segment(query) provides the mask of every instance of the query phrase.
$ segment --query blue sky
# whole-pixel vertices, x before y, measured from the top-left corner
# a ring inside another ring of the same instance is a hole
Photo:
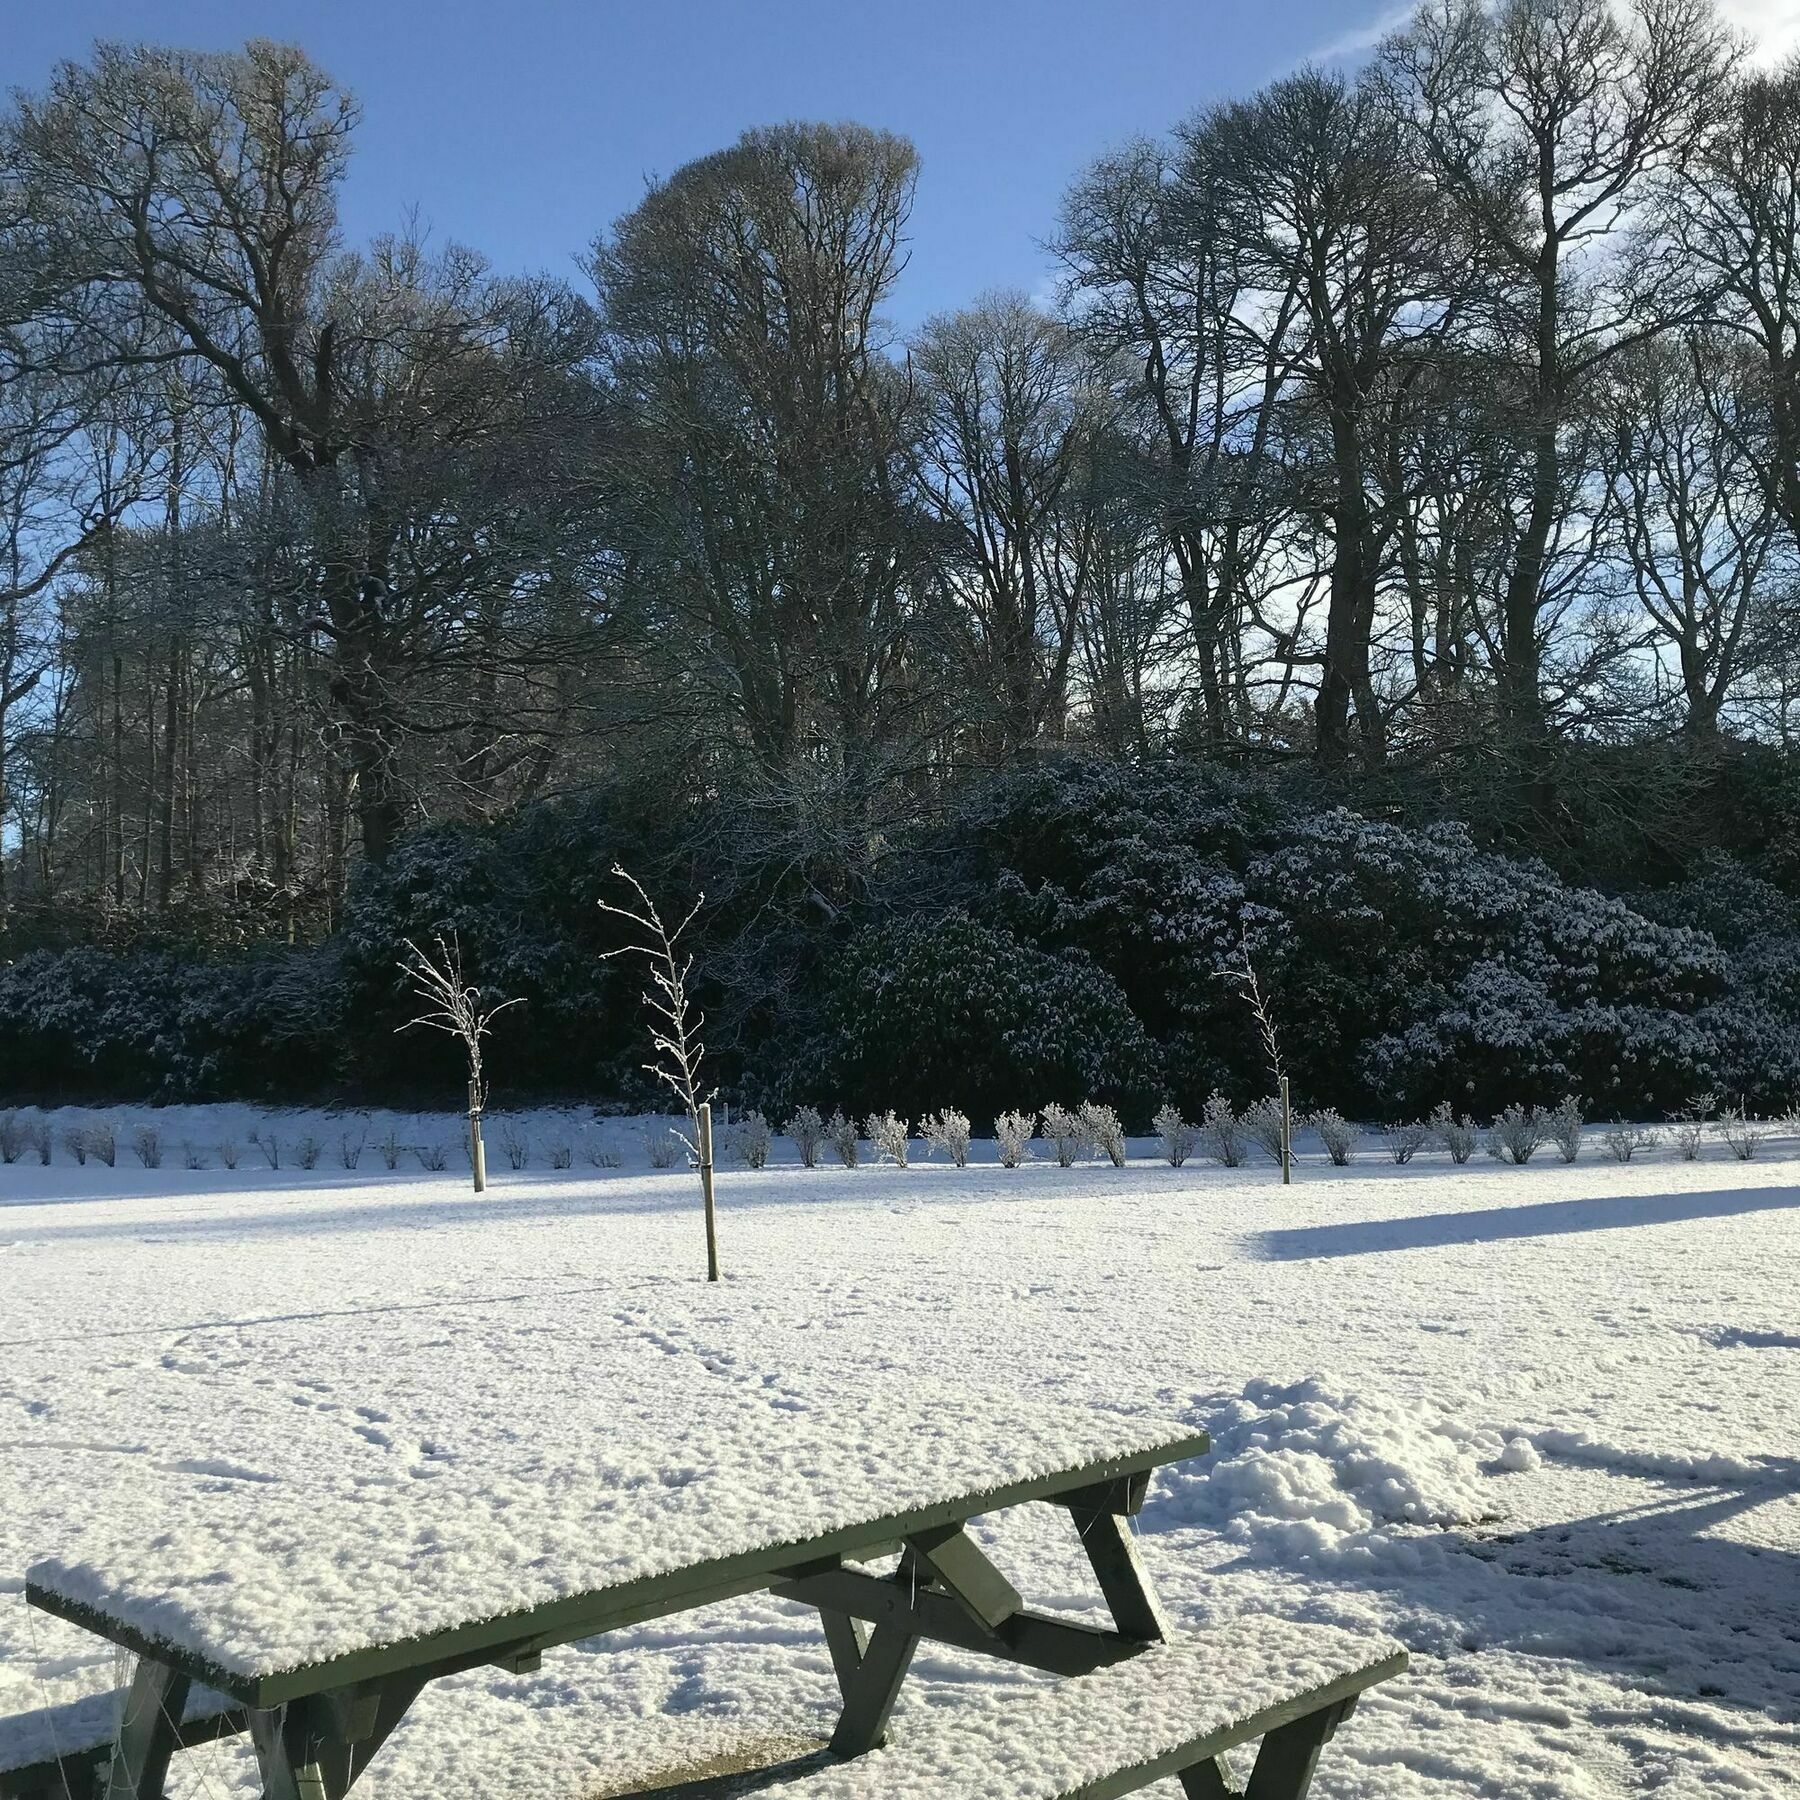
[[[645,178],[729,142],[746,126],[795,118],[854,119],[909,135],[924,159],[909,267],[890,311],[904,325],[995,287],[1043,288],[1049,266],[1038,244],[1053,231],[1061,192],[1093,154],[1135,132],[1157,132],[1208,101],[1247,91],[1313,55],[1353,54],[1396,9],[1390,0],[789,0],[204,0],[13,0],[0,71],[7,85],[39,86],[56,62],[107,36],[221,49],[258,34],[298,42],[363,101],[364,118],[343,211],[352,240],[400,225],[413,204],[436,235],[473,244],[501,268],[573,271],[573,256],[641,195]]]

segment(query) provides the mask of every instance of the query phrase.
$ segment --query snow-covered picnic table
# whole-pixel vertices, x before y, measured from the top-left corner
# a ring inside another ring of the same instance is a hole
[[[106,1792],[112,1800],[156,1797],[201,1685],[242,1709],[270,1800],[345,1793],[426,1683],[466,1668],[497,1663],[528,1670],[546,1649],[741,1594],[767,1589],[818,1608],[846,1700],[833,1747],[848,1756],[878,1744],[916,1643],[925,1636],[1070,1675],[1118,1662],[1167,1635],[1129,1532],[1152,1470],[1206,1451],[1206,1435],[1170,1420],[905,1383],[905,1394],[774,1395],[758,1384],[648,1380],[640,1367],[631,1386],[583,1399],[559,1432],[519,1439],[491,1462],[463,1457],[401,1485],[346,1478],[321,1465],[311,1481],[149,1481],[139,1504],[89,1522],[78,1541],[29,1569],[30,1603],[97,1632],[138,1657]],[[1034,1500],[1069,1508],[1116,1623],[1112,1630],[1032,1612],[964,1528],[973,1518]],[[888,1575],[858,1566],[898,1551],[902,1563]]]

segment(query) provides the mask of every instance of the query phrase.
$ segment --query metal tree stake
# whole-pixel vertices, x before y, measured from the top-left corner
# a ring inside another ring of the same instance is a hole
[[[676,1095],[685,1109],[693,1136],[682,1139],[697,1167],[701,1183],[709,1282],[720,1280],[714,1195],[712,1108],[701,1087],[704,1046],[699,1036],[705,1018],[692,1008],[689,990],[694,958],[681,950],[682,941],[703,905],[704,893],[671,932],[640,882],[620,865],[614,865],[612,874],[632,888],[639,909],[617,906],[602,898],[598,903],[604,912],[628,922],[642,933],[640,940],[604,954],[606,958],[637,954],[647,959],[651,985],[641,996],[650,1017],[654,1061],[643,1066]]]
[[[522,1001],[514,997],[484,1010],[481,989],[465,980],[459,945],[453,934],[448,944],[441,935],[435,938],[436,959],[409,939],[406,943],[408,954],[398,964],[425,1009],[395,1030],[402,1032],[419,1026],[441,1030],[462,1040],[468,1064],[468,1120],[473,1192],[484,1192],[486,1184],[485,1157],[481,1126],[486,1094],[481,1045],[495,1016]]]

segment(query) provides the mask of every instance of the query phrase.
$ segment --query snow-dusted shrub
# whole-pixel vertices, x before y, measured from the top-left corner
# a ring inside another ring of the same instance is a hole
[[[1675,1115],[1671,1128],[1671,1136],[1678,1154],[1684,1161],[1696,1161],[1700,1156],[1707,1133],[1707,1124],[1716,1109],[1716,1097],[1710,1093],[1694,1095]]]
[[[160,1130],[154,1126],[141,1124],[134,1128],[132,1142],[133,1150],[141,1165],[147,1168],[160,1168],[162,1161],[162,1146]]]
[[[949,1154],[957,1168],[966,1168],[971,1139],[971,1124],[967,1115],[954,1108],[946,1108],[937,1113],[927,1113],[920,1122],[919,1135],[931,1152],[942,1150]]]
[[[183,1166],[186,1170],[197,1171],[206,1169],[209,1165],[203,1148],[194,1144],[188,1140],[182,1140]]]
[[[571,1168],[573,1159],[573,1144],[565,1137],[554,1137],[547,1144],[548,1166],[553,1170],[566,1170]]]
[[[354,1139],[347,1130],[340,1135],[339,1153],[341,1166],[347,1170],[355,1170],[359,1165],[361,1155],[366,1145],[368,1127],[365,1119],[361,1124]]]
[[[1629,1163],[1636,1151],[1653,1149],[1660,1141],[1660,1135],[1654,1131],[1621,1122],[1607,1127],[1601,1134],[1601,1142],[1609,1154],[1620,1163]]]
[[[500,1121],[499,1134],[502,1149],[508,1160],[509,1167],[516,1172],[528,1167],[530,1152],[530,1139],[522,1124],[513,1117],[507,1116]]]
[[[1433,1111],[1430,1122],[1433,1133],[1449,1154],[1454,1164],[1461,1166],[1467,1164],[1478,1145],[1480,1134],[1474,1120],[1465,1114],[1458,1119],[1448,1102],[1441,1102]]]
[[[1408,1164],[1418,1152],[1431,1142],[1436,1134],[1435,1127],[1422,1121],[1412,1121],[1397,1124],[1386,1129],[1383,1134],[1384,1146],[1393,1162],[1401,1166]]]
[[[1126,1162],[1126,1145],[1123,1125],[1115,1108],[1090,1101],[1084,1101],[1078,1111],[1080,1122],[1089,1143],[1105,1153],[1114,1167],[1124,1167]]]
[[[238,1166],[240,1154],[239,1147],[235,1139],[227,1138],[215,1146],[222,1166],[228,1170],[235,1170]]]
[[[665,1127],[659,1130],[653,1128],[645,1133],[644,1140],[649,1165],[654,1169],[666,1169],[674,1167],[685,1158],[686,1147],[679,1135],[672,1129]]]
[[[878,1154],[902,1169],[908,1167],[909,1122],[897,1116],[891,1108],[880,1114],[871,1114],[864,1123],[864,1134]]]
[[[26,1125],[14,1111],[0,1112],[0,1161],[7,1165],[16,1163],[27,1147]]]
[[[86,1138],[91,1153],[109,1168],[116,1165],[117,1135],[115,1126],[109,1119],[91,1123],[87,1129]]]
[[[1758,1146],[1768,1135],[1767,1124],[1751,1116],[1740,1106],[1724,1108],[1720,1113],[1717,1126],[1718,1134],[1737,1160],[1748,1161],[1754,1158]]]
[[[1184,1119],[1180,1109],[1166,1102],[1154,1117],[1153,1126],[1161,1141],[1163,1155],[1172,1167],[1181,1168],[1197,1147],[1199,1134],[1196,1128]]]
[[[1284,1114],[1279,1098],[1265,1098],[1252,1103],[1239,1117],[1239,1123],[1246,1137],[1266,1152],[1277,1165],[1281,1163],[1284,1132]]]
[[[391,1172],[396,1170],[405,1147],[398,1137],[396,1129],[390,1124],[384,1137],[377,1141],[376,1148],[387,1170]]]
[[[1344,1118],[1333,1108],[1324,1108],[1311,1114],[1308,1122],[1318,1134],[1331,1163],[1336,1166],[1345,1166],[1351,1161],[1362,1134],[1359,1127]]]
[[[1090,1150],[1090,1140],[1080,1115],[1054,1102],[1043,1108],[1041,1116],[1041,1131],[1051,1145],[1060,1167],[1067,1168]]]
[[[1487,1136],[1487,1150],[1496,1160],[1509,1161],[1516,1165],[1524,1165],[1545,1140],[1549,1124],[1541,1107],[1526,1108],[1514,1102],[1496,1116]]]
[[[583,1139],[583,1152],[590,1165],[599,1168],[617,1168],[622,1166],[622,1154],[618,1146],[610,1137],[603,1134],[592,1134]]]
[[[786,1134],[794,1143],[803,1167],[809,1169],[816,1168],[820,1150],[826,1142],[827,1128],[825,1119],[816,1107],[806,1105],[798,1108],[787,1123]]]
[[[322,1151],[322,1146],[319,1140],[311,1135],[303,1135],[297,1142],[294,1148],[295,1161],[302,1170],[310,1171],[316,1168]]]
[[[1200,1146],[1210,1158],[1227,1167],[1241,1167],[1246,1153],[1246,1140],[1243,1128],[1230,1103],[1220,1094],[1214,1094],[1206,1101],[1199,1130]]]
[[[441,1172],[447,1167],[448,1151],[441,1142],[428,1141],[414,1146],[414,1153],[422,1169],[431,1172]]]
[[[1563,1163],[1574,1163],[1578,1158],[1584,1122],[1579,1097],[1567,1094],[1546,1116],[1545,1127],[1547,1137],[1556,1147]]]
[[[750,1169],[759,1170],[766,1167],[772,1147],[772,1130],[764,1114],[754,1107],[740,1115],[729,1128],[731,1149],[734,1155]]]
[[[996,1150],[1001,1167],[1016,1168],[1030,1158],[1030,1143],[1036,1132],[1038,1122],[1036,1114],[1016,1111],[1007,1111],[997,1114],[995,1121]]]
[[[66,1149],[79,1166],[85,1166],[90,1148],[90,1138],[88,1128],[76,1124],[65,1129],[63,1133],[63,1142]]]
[[[827,1135],[832,1147],[840,1162],[846,1169],[855,1169],[859,1162],[859,1133],[855,1121],[847,1117],[841,1109],[836,1110],[827,1125]]]
[[[852,1102],[868,1109],[891,1104],[914,1117],[950,1102],[973,1116],[991,1116],[1021,1092],[1088,1095],[1131,1112],[1148,1112],[1161,1085],[1156,1051],[1118,981],[1083,954],[1033,943],[1006,927],[956,910],[945,915],[905,918],[864,930],[852,939],[834,969],[823,1015],[823,1072]]]
[[[29,1132],[31,1147],[36,1153],[41,1166],[50,1166],[53,1160],[54,1136],[48,1120],[40,1118],[30,1121]]]
[[[270,1169],[277,1170],[281,1167],[281,1146],[278,1136],[271,1130],[267,1132],[252,1131],[249,1135],[250,1144],[261,1153]]]

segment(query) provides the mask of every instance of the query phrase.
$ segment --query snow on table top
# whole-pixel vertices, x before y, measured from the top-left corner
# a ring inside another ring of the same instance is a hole
[[[1398,1643],[1330,1627],[1250,1615],[1195,1639],[1152,1651],[1089,1676],[1057,1684],[1025,1700],[983,1696],[960,1700],[934,1717],[913,1711],[896,1731],[890,1747],[814,1777],[805,1785],[806,1800],[1063,1800],[1120,1771],[1145,1765],[1196,1740],[1243,1724],[1268,1710],[1370,1667],[1402,1650]]]
[[[67,1550],[30,1568],[32,1584],[227,1676],[264,1677],[735,1556],[808,1543],[823,1535],[1123,1457],[1162,1453],[1195,1436],[1192,1428],[1167,1420],[905,1380],[816,1397],[781,1381],[719,1379],[695,1358],[632,1357],[630,1338],[589,1332],[574,1354],[562,1332],[546,1330],[488,1362],[445,1360],[435,1376],[459,1391],[466,1439],[453,1453],[428,1443],[405,1479],[372,1479],[291,1402],[273,1418],[253,1418],[244,1459],[179,1459],[154,1471],[133,1503],[88,1520]]]

